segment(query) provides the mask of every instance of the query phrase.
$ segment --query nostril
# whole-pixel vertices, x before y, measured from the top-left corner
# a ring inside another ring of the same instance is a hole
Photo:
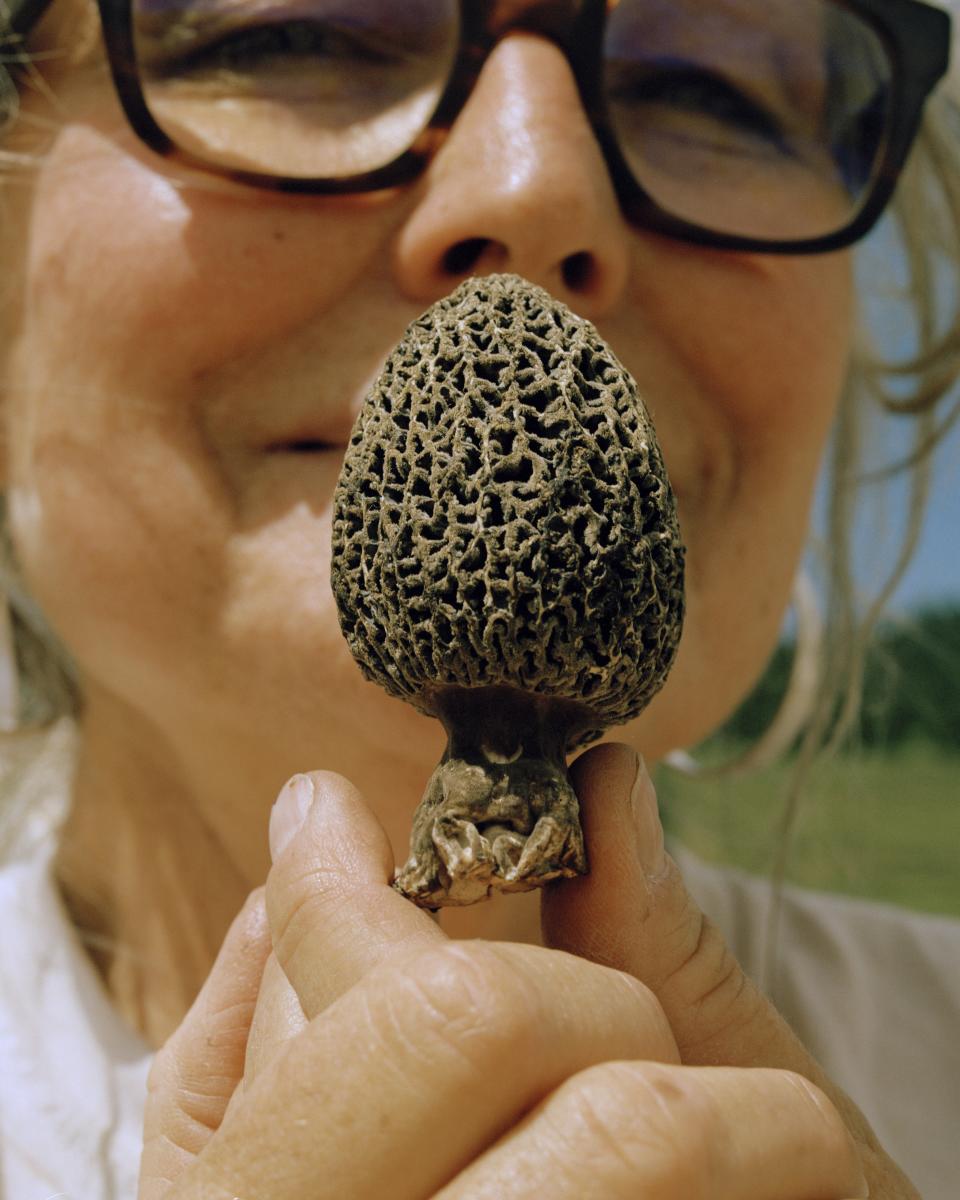
[[[461,279],[471,275],[503,270],[521,273],[534,263],[517,263],[508,246],[502,242],[489,238],[476,237],[461,239],[448,247],[439,261],[440,280]],[[605,281],[601,260],[590,250],[583,250],[565,256],[558,264],[563,287],[571,295],[576,294],[583,300],[594,295]],[[541,272],[542,279],[547,280],[548,272]],[[554,287],[559,283],[554,275]],[[538,277],[531,273],[530,279]]]
[[[466,274],[474,267],[483,254],[488,244],[488,239],[482,238],[472,238],[458,242],[445,253],[442,260],[444,272],[454,275]]]
[[[571,291],[582,292],[589,290],[594,282],[596,274],[596,265],[593,255],[586,251],[570,254],[563,261],[561,270],[564,283]]]

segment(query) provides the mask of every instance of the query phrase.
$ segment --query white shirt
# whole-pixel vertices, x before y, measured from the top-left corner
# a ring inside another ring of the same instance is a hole
[[[18,835],[4,850],[4,864],[0,869],[0,1200],[135,1200],[144,1102],[151,1051],[115,1012],[63,906],[50,874],[56,827],[65,810],[73,762],[74,732],[70,722],[60,722],[47,738],[5,740],[0,767],[0,788],[7,829],[16,824]]]
[[[50,876],[56,816],[66,803],[72,732],[61,724],[50,741],[54,751],[27,759],[0,781],[15,805],[33,817],[0,873],[0,1199],[11,1200],[134,1200],[149,1050],[116,1014],[66,915]],[[775,983],[767,989],[783,1014],[830,1075],[861,1107],[886,1149],[911,1177],[925,1200],[956,1200],[960,1175],[960,920],[911,913],[891,907],[787,888],[779,937],[780,960]],[[679,847],[672,847],[693,895],[719,925],[749,974],[761,979],[770,888],[765,881],[704,864]]]

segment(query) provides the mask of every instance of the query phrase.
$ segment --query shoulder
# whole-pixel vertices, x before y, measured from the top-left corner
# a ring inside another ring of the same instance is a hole
[[[960,1055],[960,1041],[954,1034],[960,1026],[960,919],[912,911],[894,906],[786,885],[779,897],[771,881],[736,870],[707,864],[679,845],[670,848],[696,901],[720,928],[747,972],[765,988],[787,1017],[798,1026],[807,1025],[809,1011],[823,1011],[830,997],[844,1000],[844,1008],[859,1000],[875,1012],[925,1014],[931,1019],[924,1034],[927,1039],[942,1037]]]
[[[777,919],[777,939],[783,955],[812,954],[844,970],[889,969],[892,953],[920,963],[933,961],[941,978],[950,978],[960,989],[960,918],[917,912],[888,904],[785,885],[778,901],[772,880],[704,862],[678,843],[669,846],[695,899],[720,927],[752,975],[759,976],[771,952],[767,943],[773,932],[772,922]]]
[[[930,1200],[953,1196],[960,1160],[955,1128],[960,1092],[960,920],[787,886],[778,906],[770,880],[707,864],[676,844],[670,848],[698,905],[716,922],[749,975],[756,979],[814,1056],[863,1110],[883,1144]]]

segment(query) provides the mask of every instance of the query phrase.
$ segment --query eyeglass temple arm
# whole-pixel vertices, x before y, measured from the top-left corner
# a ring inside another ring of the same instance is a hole
[[[10,32],[23,37],[28,34],[44,14],[53,0],[0,0],[0,39]]]

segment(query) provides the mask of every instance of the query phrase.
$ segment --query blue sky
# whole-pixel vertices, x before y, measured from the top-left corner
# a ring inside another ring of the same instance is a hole
[[[934,488],[923,537],[916,556],[893,601],[895,609],[903,610],[931,600],[951,599],[960,603],[960,422],[952,431],[937,457]]]
[[[940,450],[936,464],[935,486],[923,538],[913,563],[893,601],[895,610],[904,610],[929,601],[948,599],[960,602],[960,421]],[[960,40],[957,35],[960,24],[960,8],[956,0],[940,4],[953,12],[955,25],[953,52],[955,61],[960,60]]]
[[[886,617],[896,619],[925,606],[945,601],[960,604],[960,421],[936,450],[932,488],[921,536],[906,573],[887,606]],[[858,511],[855,544],[855,575],[862,602],[872,601],[880,591],[899,551],[908,511],[907,474],[894,481],[864,492]],[[902,438],[900,421],[891,420],[879,439],[886,452],[869,456],[868,463],[871,468],[896,462],[907,448]],[[827,496],[824,478],[817,490],[814,527],[825,532],[823,515]],[[822,579],[822,567],[815,552],[809,563],[815,579]],[[792,616],[787,616],[786,629],[792,630]]]
[[[887,615],[896,618],[929,604],[947,601],[960,604],[960,420],[935,451],[932,486],[921,535],[908,569],[887,606]],[[900,549],[907,518],[909,472],[905,472],[892,481],[864,490],[858,507],[855,543],[855,576],[862,601],[871,601],[880,591]],[[904,421],[911,427],[913,418],[889,418],[875,434],[874,451],[867,454],[866,465],[871,471],[897,462],[909,449],[909,440],[904,437]],[[825,532],[823,515],[827,496],[824,478],[820,480],[815,505],[814,528]],[[810,561],[815,579],[821,575],[815,556]],[[908,427],[909,439],[914,430]]]
[[[890,603],[891,615],[908,612],[922,605],[947,600],[960,602],[960,420],[935,452],[932,493],[920,542],[906,574]],[[856,261],[866,307],[867,324],[880,358],[895,362],[908,360],[919,347],[915,310],[909,299],[907,262],[895,223],[887,217],[859,249]],[[867,494],[867,503],[858,523],[858,544],[861,549],[861,565],[868,564],[873,550],[877,560],[889,566],[895,543],[889,539],[889,532],[902,527],[907,509],[905,485],[892,485]],[[896,461],[909,449],[912,421],[909,417],[887,419],[870,439],[876,448],[868,460],[873,467]],[[945,269],[941,278],[945,327],[955,310],[956,275]],[[954,388],[951,400],[956,401],[960,388]],[[907,381],[905,395],[909,395],[911,380]]]

